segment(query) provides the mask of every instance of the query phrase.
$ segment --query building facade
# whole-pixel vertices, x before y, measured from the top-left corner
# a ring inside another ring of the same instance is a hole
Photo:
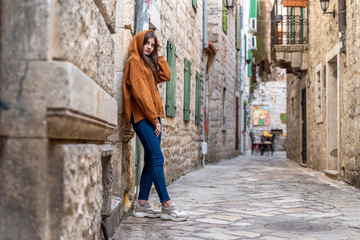
[[[207,58],[207,97],[206,102],[208,129],[208,161],[213,162],[236,156],[240,153],[241,133],[241,100],[242,96],[240,87],[241,71],[240,65],[241,63],[240,52],[241,46],[240,29],[240,7],[238,3],[232,9],[226,9],[220,1],[213,1],[209,0],[209,42],[215,46],[218,51],[209,54]]]
[[[360,59],[357,53],[359,45],[355,40],[359,35],[359,29],[356,24],[359,20],[359,8],[357,3],[350,1],[330,1],[327,11],[330,14],[324,14],[319,2],[307,2],[308,22],[308,42],[302,46],[280,50],[275,48],[278,60],[285,60],[293,66],[299,62],[303,62],[302,66],[297,69],[291,81],[288,82],[288,107],[292,112],[289,116],[288,129],[293,129],[289,136],[288,158],[319,171],[324,172],[327,176],[344,181],[354,186],[359,187],[359,118],[358,110],[360,106],[355,99],[359,96],[358,85],[359,74],[356,68],[356,62]],[[288,55],[297,55],[303,59],[294,57],[291,61]],[[295,130],[296,126],[302,127]]]

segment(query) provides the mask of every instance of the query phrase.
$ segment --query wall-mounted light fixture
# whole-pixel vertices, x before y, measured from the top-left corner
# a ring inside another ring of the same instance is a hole
[[[224,5],[228,10],[234,7],[235,0],[223,0],[223,3]]]
[[[332,14],[333,16],[334,19],[335,17],[335,6],[332,12],[326,12],[329,6],[329,4],[330,0],[320,0],[321,7],[323,11],[323,14]]]

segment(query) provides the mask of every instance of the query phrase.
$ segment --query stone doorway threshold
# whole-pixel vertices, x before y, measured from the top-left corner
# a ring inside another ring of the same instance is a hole
[[[326,176],[332,179],[337,180],[338,180],[338,171],[336,170],[324,170]]]

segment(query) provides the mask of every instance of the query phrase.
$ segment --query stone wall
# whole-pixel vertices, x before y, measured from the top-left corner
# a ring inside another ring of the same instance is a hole
[[[315,69],[317,65],[321,63],[325,67],[325,54],[329,51],[339,42],[338,37],[338,30],[337,19],[334,20],[330,15],[323,15],[321,8],[314,4],[310,5],[309,14],[309,46],[308,50],[309,60],[307,76],[311,82],[310,86],[306,89],[307,105],[307,165],[317,170],[323,171],[326,167],[326,155],[325,151],[326,147],[326,126],[327,118],[326,111],[323,111],[323,123],[316,123],[315,94],[315,76],[316,72]],[[323,104],[325,107],[326,101],[325,96],[323,99]],[[322,94],[325,94],[326,88]],[[320,17],[322,21],[318,21]]]
[[[208,138],[208,155],[207,160],[211,162],[215,162],[238,155],[239,151],[235,148],[235,141],[236,97],[239,97],[239,106],[241,106],[240,99],[240,87],[239,65],[239,57],[240,52],[236,49],[235,38],[235,26],[236,8],[228,10],[227,17],[227,33],[224,33],[222,23],[222,12],[214,12],[210,14],[208,19],[209,27],[209,41],[213,43],[218,50],[215,56],[209,56],[207,65],[208,91],[207,95],[208,99],[207,108],[209,133]],[[216,1],[209,1],[209,9],[221,9],[221,5]],[[240,140],[240,130],[241,128],[239,123],[239,142]],[[226,89],[224,98],[226,100],[223,102],[224,89]],[[240,108],[239,110],[239,120],[240,118]]]
[[[302,148],[302,107],[301,103],[302,99],[302,90],[305,86],[304,82],[305,78],[299,80],[298,77],[292,74],[287,74],[287,96],[286,100],[287,126],[287,158],[298,163],[302,163],[302,154],[301,156]]]
[[[356,99],[359,95],[358,84],[359,73],[356,67],[359,57],[358,53],[359,45],[356,40],[359,36],[359,8],[356,2],[347,1],[346,8],[347,27],[346,32],[346,53],[340,52],[340,44],[338,31],[338,15],[333,19],[331,15],[323,15],[320,8],[314,4],[309,4],[309,33],[308,56],[308,71],[305,80],[306,84],[307,112],[307,166],[320,171],[330,172],[333,177],[343,180],[355,186],[360,187],[359,166],[359,143],[358,139],[359,131],[359,105]],[[290,143],[294,151],[288,152],[288,156],[295,159],[300,159],[299,148],[295,153],[295,145],[299,144],[299,138],[293,137]],[[297,97],[301,92],[302,86],[290,85],[290,96]],[[294,117],[301,121],[301,115],[294,113]],[[292,127],[296,126],[296,122],[288,122]],[[293,132],[301,138],[301,132]],[[318,71],[321,75],[319,79],[317,75]],[[338,12],[336,3],[334,9]],[[331,4],[329,9],[334,8]],[[317,97],[321,99],[316,101]]]
[[[0,193],[2,197],[0,208],[0,239],[96,239],[99,232],[102,206],[102,156],[111,154],[111,150],[105,150],[105,141],[115,128],[117,116],[117,105],[114,99],[114,67],[113,40],[111,36],[113,20],[107,12],[114,12],[114,1],[105,4],[101,1],[82,0],[72,1],[19,1],[2,1],[2,40],[0,141],[1,177]],[[106,192],[112,193],[108,188]]]
[[[91,144],[70,144],[66,145],[60,144],[51,144],[49,150],[50,160],[48,164],[48,168],[49,176],[47,181],[49,187],[48,200],[49,214],[47,220],[50,226],[48,234],[52,238],[75,239],[81,237],[85,239],[94,239],[99,230],[101,218],[100,216],[102,203],[102,174],[101,159],[101,149],[99,145]]]
[[[346,19],[347,23],[346,44],[346,54],[342,60],[344,63],[344,78],[341,83],[342,88],[341,95],[342,96],[341,103],[341,114],[342,118],[340,131],[341,141],[340,159],[341,159],[340,165],[341,177],[347,182],[359,188],[360,188],[360,143],[359,139],[360,131],[360,106],[359,102],[360,90],[360,85],[359,80],[360,74],[358,67],[360,60],[359,52],[360,44],[358,40],[360,36],[360,19],[359,15],[360,11],[359,1],[346,1],[347,14]]]
[[[162,148],[165,160],[164,170],[167,184],[171,182],[199,166],[201,162],[200,155],[201,125],[195,124],[195,106],[196,72],[202,73],[202,28],[203,8],[202,1],[197,1],[197,12],[192,5],[192,1],[176,1],[168,0],[166,1],[156,0],[151,2],[151,7],[156,9],[150,17],[150,23],[156,26],[156,18],[155,13],[158,12],[160,19],[160,27],[155,31],[162,45],[159,55],[167,56],[166,50],[167,42],[170,39],[174,44],[176,48],[176,108],[175,117],[167,117],[163,119]],[[184,58],[189,60],[191,64],[190,108],[191,110],[189,123],[183,120],[184,106]],[[166,102],[166,83],[157,85],[163,101],[164,109]]]

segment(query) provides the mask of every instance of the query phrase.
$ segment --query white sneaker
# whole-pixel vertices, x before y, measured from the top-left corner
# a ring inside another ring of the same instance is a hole
[[[154,218],[159,217],[160,217],[161,213],[161,211],[153,207],[147,202],[146,204],[142,206],[137,203],[139,202],[135,202],[135,208],[133,212],[133,216],[141,218],[146,217]]]
[[[163,205],[162,208],[161,214],[160,216],[162,219],[174,221],[184,221],[188,219],[190,215],[180,210],[173,204],[166,208]]]

